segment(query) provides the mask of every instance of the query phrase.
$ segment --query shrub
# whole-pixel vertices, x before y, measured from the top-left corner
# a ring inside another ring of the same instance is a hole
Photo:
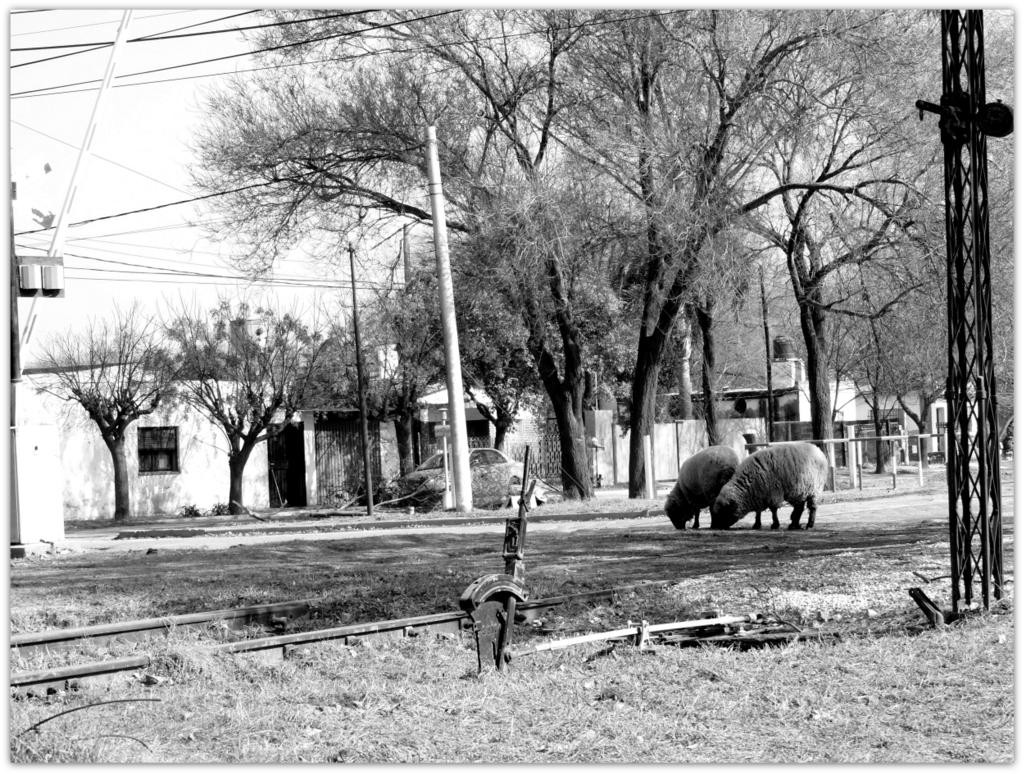
[[[197,506],[193,504],[187,504],[180,507],[177,515],[182,518],[198,518],[204,515],[203,511]]]

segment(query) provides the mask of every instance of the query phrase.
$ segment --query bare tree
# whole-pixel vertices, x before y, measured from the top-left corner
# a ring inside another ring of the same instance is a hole
[[[406,286],[392,288],[385,294],[379,295],[369,314],[367,345],[376,349],[378,356],[372,368],[368,394],[373,413],[381,419],[391,419],[395,427],[401,474],[409,473],[415,466],[413,423],[419,409],[419,401],[429,388],[444,379],[445,368],[436,279],[428,271],[417,271]]]
[[[96,425],[111,456],[114,481],[114,521],[125,521],[131,517],[131,490],[128,475],[125,441],[127,428],[139,418],[150,414],[174,395],[175,369],[167,356],[160,328],[135,305],[126,310],[116,309],[110,317],[90,320],[84,329],[76,328],[54,337],[44,345],[40,360],[42,366],[53,374],[54,383],[41,387],[44,391],[81,406]]]
[[[243,490],[243,472],[255,446],[278,431],[296,410],[302,408],[306,394],[321,363],[326,340],[315,326],[311,328],[292,315],[261,307],[251,308],[245,301],[234,305],[223,299],[218,306],[206,313],[183,308],[165,328],[168,338],[173,342],[181,370],[181,395],[185,401],[207,416],[223,433],[228,443],[229,486],[228,501],[232,513],[244,513]]]
[[[661,363],[680,310],[695,299],[692,292],[706,246],[718,235],[753,213],[765,210],[786,191],[823,185],[808,175],[774,185],[760,170],[765,148],[777,137],[787,136],[798,117],[779,109],[776,99],[824,43],[832,44],[871,24],[871,13],[758,11],[689,11],[670,18],[651,12],[642,20],[619,26],[608,34],[585,38],[580,48],[587,53],[580,66],[580,91],[597,95],[588,101],[590,115],[572,126],[579,156],[607,173],[636,204],[645,249],[638,257],[636,294],[642,297],[631,396],[629,482],[630,496],[639,496],[643,483],[642,438],[651,431]]]
[[[539,404],[536,398],[540,390],[536,369],[526,345],[526,337],[519,312],[509,307],[488,285],[460,276],[456,282],[456,290],[465,300],[457,310],[466,395],[494,428],[494,447],[504,452],[506,435],[513,429],[522,408]]]

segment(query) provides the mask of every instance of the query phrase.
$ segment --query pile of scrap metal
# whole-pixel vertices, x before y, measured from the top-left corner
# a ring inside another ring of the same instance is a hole
[[[804,630],[782,621],[767,618],[759,612],[732,616],[714,614],[710,617],[671,623],[653,624],[643,621],[637,624],[627,621],[627,627],[607,632],[585,634],[506,651],[506,659],[593,642],[629,642],[645,650],[654,645],[694,646],[704,644],[720,644],[734,646],[744,649],[805,639],[831,636],[813,629]]]

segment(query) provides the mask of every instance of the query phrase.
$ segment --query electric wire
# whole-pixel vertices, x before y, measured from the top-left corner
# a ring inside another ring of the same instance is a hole
[[[257,54],[266,53],[333,39],[353,37],[365,32],[393,27],[418,21],[422,21],[452,14],[459,11],[444,11],[437,13],[383,25],[376,25],[359,30],[348,31],[265,48],[246,51],[207,59],[124,74],[116,77],[121,78],[127,78],[189,67]],[[90,79],[83,81],[68,83],[50,87],[43,87],[11,93],[10,98],[88,84],[96,83],[101,79]]]
[[[108,48],[113,45],[113,41],[106,42],[66,44],[28,47],[13,47],[8,50],[12,52],[52,50],[72,47],[85,49],[10,65],[11,69],[55,60]],[[257,11],[247,11],[240,13],[183,26],[162,32],[151,34],[156,36],[163,35],[222,21],[250,14]],[[128,43],[140,42],[148,40],[150,36],[144,36],[126,41]],[[214,32],[229,32],[234,30],[224,30],[222,31],[208,31],[200,33],[190,33],[194,35],[210,34]],[[187,36],[179,36],[175,35],[168,38],[152,38],[155,39],[168,39]],[[104,24],[115,23],[111,21]]]
[[[225,268],[206,264],[191,264],[199,268],[209,268],[215,271],[200,271],[181,268],[174,268],[88,255],[76,252],[66,252],[63,257],[96,262],[124,268],[111,268],[65,264],[65,271],[86,271],[94,273],[141,276],[160,278],[220,279],[238,282],[255,282],[268,285],[279,285],[283,287],[318,287],[326,289],[351,289],[352,281],[342,275],[339,279],[290,275],[251,275],[224,273]],[[377,281],[365,279],[356,279],[355,284],[358,289],[387,289],[393,287],[393,283],[389,281]],[[42,249],[26,246],[18,246],[30,249]]]
[[[64,31],[82,29],[97,26],[107,26],[119,23],[115,18],[109,20],[77,25],[72,25],[65,27],[11,33],[10,37],[21,37],[35,35],[49,34]],[[195,10],[180,10],[135,17],[138,21],[196,12]]]
[[[113,88],[152,85],[198,79],[313,65],[349,62],[376,56],[421,53],[440,47],[458,45],[467,41],[442,41],[431,45],[381,51],[375,51],[341,57],[335,57],[297,62],[289,62],[257,67],[129,83],[114,83]],[[94,91],[99,87],[90,86],[82,89],[72,89],[71,87],[96,83],[98,79],[89,80],[14,92],[9,95],[11,99],[66,95]],[[588,21],[573,26],[577,29],[624,22],[643,18],[649,14]],[[474,42],[483,42],[535,35],[536,31],[474,38]],[[172,69],[202,64],[218,60],[206,60],[165,68]],[[655,14],[658,18],[687,12],[680,10],[672,10]],[[265,52],[275,49],[265,49],[232,55],[236,57]],[[147,71],[116,76],[123,79],[156,71]],[[322,39],[303,41],[289,45],[293,46],[322,41]],[[439,69],[438,73],[455,71],[455,66]],[[402,23],[409,23],[433,17],[419,17]],[[384,27],[356,31],[363,32]],[[346,37],[347,33],[333,37]],[[449,11],[445,14],[455,13],[459,11]],[[392,27],[399,24],[386,25]]]
[[[181,31],[258,12],[259,11],[248,11],[173,29],[141,36],[127,40],[126,43],[135,43],[177,39],[218,34],[232,33],[252,30],[347,17],[369,13],[371,11],[363,10],[278,22],[180,34],[173,34]],[[96,42],[57,44],[38,46],[11,47],[10,52],[19,52],[53,50],[68,48],[109,47],[113,45],[113,41],[98,41]],[[32,62],[15,65],[31,64]]]
[[[92,154],[92,157],[131,172],[151,181],[160,184],[184,194],[189,195],[194,195],[194,192],[185,190],[121,163],[97,154]],[[78,150],[80,145],[66,141],[42,131],[15,119],[11,118],[11,123],[19,126],[56,142]]]
[[[252,184],[225,191],[198,196],[192,198],[114,214],[102,216],[70,223],[68,227],[79,226],[91,223],[168,208],[182,205],[239,192],[246,190],[273,185],[280,181],[270,181],[268,182]],[[52,227],[16,232],[14,236],[20,236],[39,233],[51,230]]]

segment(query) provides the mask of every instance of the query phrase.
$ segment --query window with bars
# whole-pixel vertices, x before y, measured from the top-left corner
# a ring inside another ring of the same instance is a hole
[[[178,453],[178,427],[145,427],[138,430],[138,449],[139,473],[154,473],[179,472]]]

